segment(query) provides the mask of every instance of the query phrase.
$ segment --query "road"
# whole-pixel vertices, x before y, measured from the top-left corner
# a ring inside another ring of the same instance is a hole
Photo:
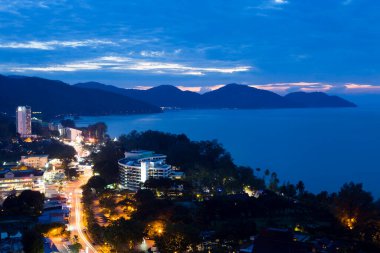
[[[86,253],[96,253],[98,252],[87,237],[83,230],[84,226],[83,225],[82,215],[83,211],[82,202],[81,204],[82,191],[80,187],[85,184],[92,175],[92,171],[86,171],[84,175],[83,175],[76,181],[68,183],[67,187],[63,187],[67,190],[69,196],[71,196],[71,202],[72,204],[70,217],[69,224],[72,231],[72,235],[77,235],[80,243],[86,249]]]
[[[98,252],[87,236],[85,232],[83,231],[84,227],[83,222],[83,207],[81,201],[82,193],[81,186],[87,183],[87,182],[92,175],[92,169],[85,169],[84,174],[80,176],[77,180],[73,181],[67,181],[63,186],[63,193],[67,196],[71,203],[71,208],[69,220],[69,226],[71,233],[71,237],[77,235],[79,243],[81,244],[86,253],[98,253]],[[69,252],[65,242],[61,242],[59,238],[53,238],[53,240],[60,252],[64,253]],[[77,153],[80,157],[85,153],[81,146],[81,145],[70,143],[64,143],[72,146],[76,149]]]

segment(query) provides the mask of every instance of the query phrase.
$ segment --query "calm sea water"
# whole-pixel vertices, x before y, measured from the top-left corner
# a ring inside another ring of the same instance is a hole
[[[328,109],[239,110],[187,110],[169,111],[161,114],[130,116],[83,117],[76,123],[81,126],[100,121],[105,122],[108,126],[110,135],[115,137],[133,130],[141,131],[150,129],[173,133],[184,133],[194,140],[218,139],[232,155],[236,163],[277,172],[281,181],[297,182],[299,179],[304,181],[307,189],[313,192],[318,192],[322,190],[337,191],[343,183],[350,181],[363,183],[365,189],[372,192],[376,197],[380,197],[380,107],[360,107],[358,108]]]

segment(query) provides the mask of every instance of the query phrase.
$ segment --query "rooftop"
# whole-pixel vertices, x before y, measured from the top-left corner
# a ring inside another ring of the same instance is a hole
[[[39,154],[41,155],[30,155],[22,156],[22,158],[28,158],[37,157],[42,158],[46,158],[50,155],[43,154]]]
[[[165,164],[166,155],[160,154],[156,154],[152,151],[140,150],[133,150],[135,151],[126,152],[125,154],[125,158],[119,160],[119,164],[131,166],[141,166],[141,163],[145,162],[149,162],[156,163],[153,165],[157,168],[166,168],[171,165],[169,165]]]
[[[20,167],[6,168],[8,167],[2,168],[0,168],[0,178],[4,178],[7,173],[11,173],[14,174],[14,177],[26,177],[31,175],[32,174],[35,176],[41,176],[45,173],[43,172],[45,171],[39,170],[25,166],[18,166]]]

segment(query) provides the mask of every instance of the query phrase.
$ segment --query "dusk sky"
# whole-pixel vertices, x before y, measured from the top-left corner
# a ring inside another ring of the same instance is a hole
[[[232,82],[246,84],[282,92],[287,92],[300,89],[305,91],[318,90],[334,93],[380,93],[379,83],[380,73],[380,1],[366,0],[248,0],[187,0],[121,0],[117,1],[81,0],[0,0],[0,74],[37,76],[65,81],[71,84],[87,81],[96,81],[128,88],[137,87],[147,87],[165,84],[188,87],[201,92]]]

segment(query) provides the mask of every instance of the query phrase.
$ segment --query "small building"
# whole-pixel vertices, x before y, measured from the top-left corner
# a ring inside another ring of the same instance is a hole
[[[66,202],[67,200],[62,197],[58,196],[56,197],[50,198],[46,200],[45,201],[42,214],[39,216],[38,221],[39,223],[43,224],[58,223],[67,224],[70,212],[70,210]]]
[[[34,168],[44,168],[48,162],[48,155],[32,155],[28,156],[21,156],[21,158],[20,163],[26,166],[28,166]]]
[[[125,152],[125,158],[118,161],[120,172],[120,184],[121,188],[136,191],[141,188],[142,184],[146,182],[149,178],[170,178],[172,173],[172,169],[170,165],[166,164],[166,155],[156,154],[152,151],[139,150],[137,151]]]
[[[48,122],[48,127],[50,131],[56,131],[61,132],[63,128],[63,127],[60,123],[50,122],[49,124]]]

